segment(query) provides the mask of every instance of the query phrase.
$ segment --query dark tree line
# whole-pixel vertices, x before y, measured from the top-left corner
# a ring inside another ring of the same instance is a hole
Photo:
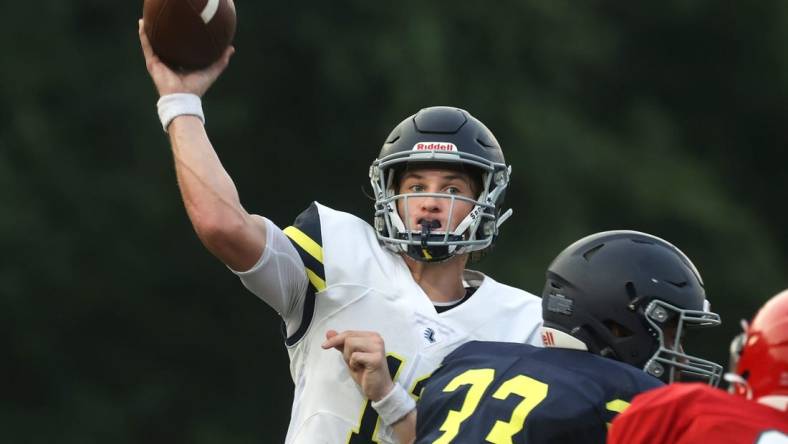
[[[703,0],[623,4],[611,2],[497,2],[491,5],[404,1],[388,6],[356,0],[305,5],[292,2],[238,2],[237,54],[226,73],[204,99],[209,132],[247,207],[285,227],[312,199],[370,218],[366,171],[390,128],[423,106],[443,104],[465,107],[494,130],[515,173],[506,201],[515,209],[495,253],[478,265],[499,280],[540,293],[545,266],[564,246],[590,232],[618,228],[638,229],[669,239],[691,256],[705,278],[709,298],[725,322],[718,331],[699,334],[687,347],[723,363],[740,318],[749,318],[765,299],[787,286],[786,133],[788,86],[788,6],[777,0],[744,4]],[[284,439],[292,392],[277,316],[202,248],[191,229],[178,194],[168,144],[155,116],[155,92],[146,74],[135,31],[142,2],[43,2],[4,2],[0,10],[6,22],[0,34],[0,244],[5,255],[0,267],[0,347],[0,440],[4,442],[278,442]]]

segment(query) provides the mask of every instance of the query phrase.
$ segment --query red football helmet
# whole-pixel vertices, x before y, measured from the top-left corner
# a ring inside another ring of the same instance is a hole
[[[729,379],[732,383],[731,390],[734,394],[757,400],[764,397],[788,397],[788,289],[772,298],[761,308],[743,334],[736,338],[731,345],[732,359],[735,374]]]

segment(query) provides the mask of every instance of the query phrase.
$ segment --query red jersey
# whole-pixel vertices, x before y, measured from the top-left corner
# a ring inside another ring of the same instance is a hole
[[[628,444],[667,443],[678,444],[703,443],[788,444],[788,413],[698,383],[690,384],[677,383],[646,392],[635,397],[629,408],[616,417],[608,434],[608,444]]]

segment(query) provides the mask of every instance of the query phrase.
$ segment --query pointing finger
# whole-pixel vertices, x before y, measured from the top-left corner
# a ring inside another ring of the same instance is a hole
[[[330,330],[326,332],[326,341],[320,346],[324,349],[336,348],[341,351],[348,333],[348,332],[337,333],[335,330]]]

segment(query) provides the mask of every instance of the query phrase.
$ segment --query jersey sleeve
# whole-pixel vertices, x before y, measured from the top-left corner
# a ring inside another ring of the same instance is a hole
[[[314,202],[297,217],[293,224],[283,230],[302,262],[303,270],[307,278],[306,284],[303,294],[303,298],[296,311],[300,317],[298,328],[293,331],[288,325],[288,336],[286,340],[286,345],[290,346],[296,343],[303,337],[312,321],[314,310],[316,294],[326,288],[326,278],[324,264],[322,226],[318,205]]]
[[[284,321],[288,345],[297,341],[304,333],[310,323],[314,307],[314,294],[325,288],[325,279],[322,261],[322,240],[319,213],[314,203],[297,217],[294,223],[283,230],[265,218],[267,231],[266,246],[260,259],[250,270],[243,272],[234,271],[240,278],[244,286],[278,312]]]

